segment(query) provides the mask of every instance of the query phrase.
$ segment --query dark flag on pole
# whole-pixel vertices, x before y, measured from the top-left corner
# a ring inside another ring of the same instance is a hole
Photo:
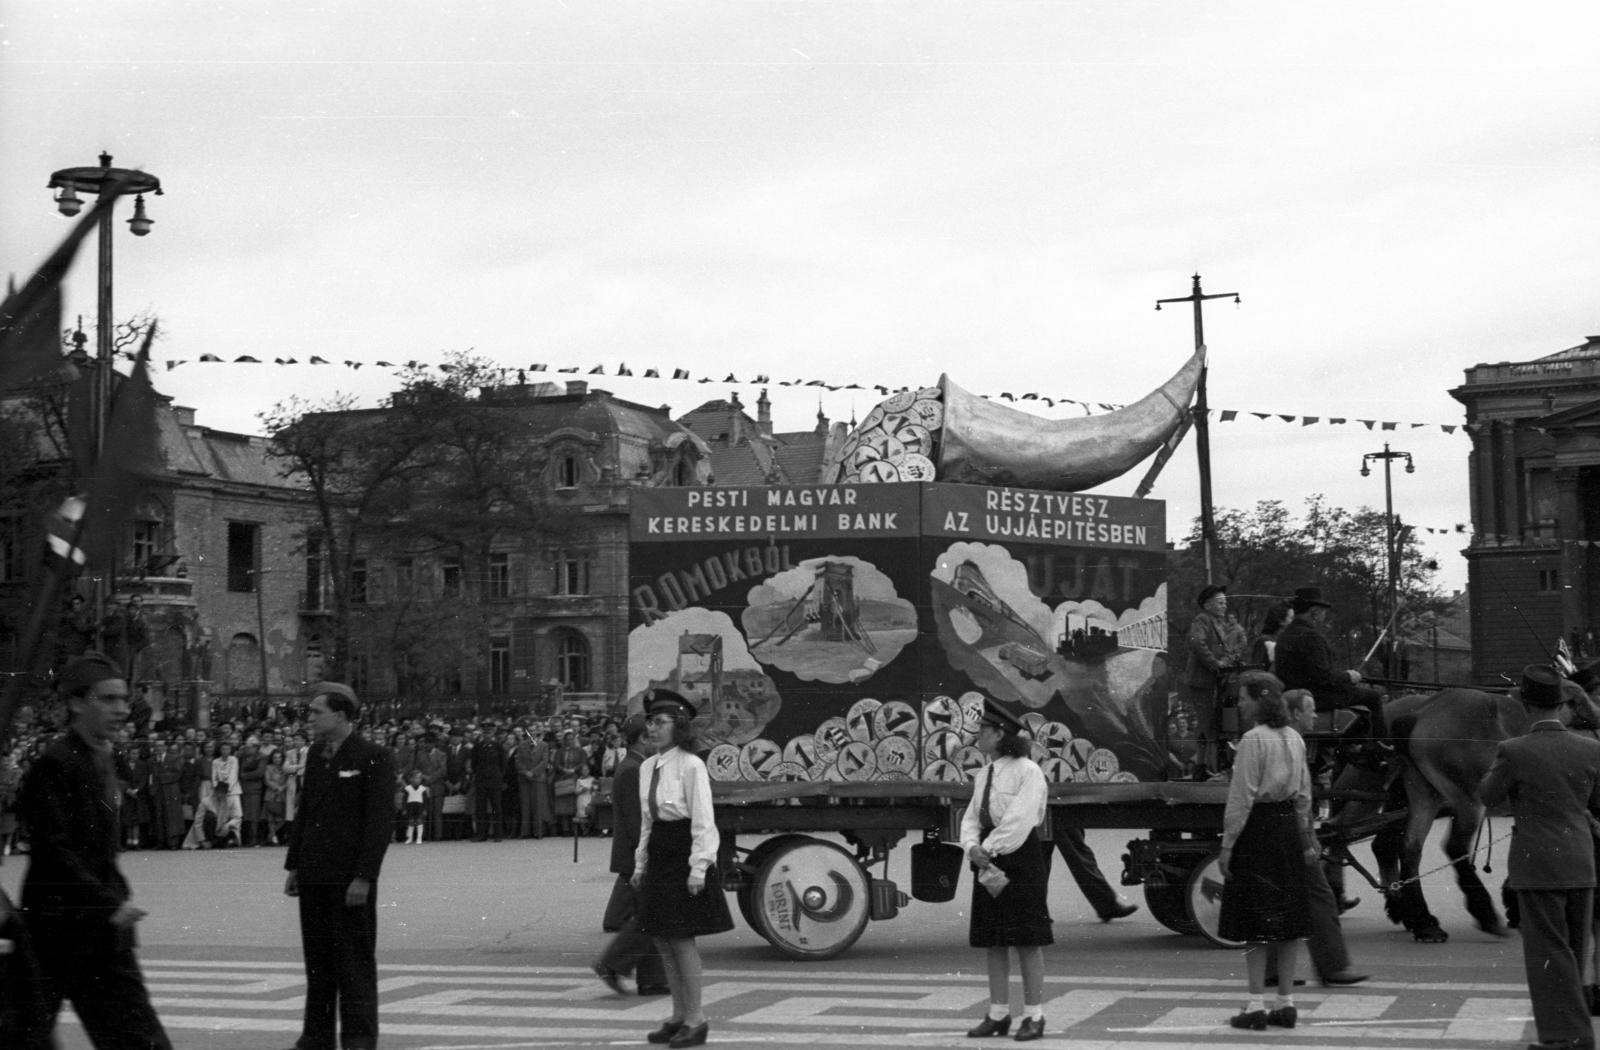
[[[157,410],[159,400],[149,380],[149,356],[157,325],[149,324],[131,375],[117,383],[103,446],[82,499],[81,542],[73,545],[81,550],[89,566],[108,570],[114,562],[116,541],[123,524],[130,519],[134,506],[147,483],[163,471]]]
[[[82,241],[122,192],[122,183],[114,183],[101,192],[95,205],[77,224],[62,243],[19,290],[9,292],[0,308],[0,393],[56,382],[71,382],[77,372],[62,355],[60,346],[61,284]]]

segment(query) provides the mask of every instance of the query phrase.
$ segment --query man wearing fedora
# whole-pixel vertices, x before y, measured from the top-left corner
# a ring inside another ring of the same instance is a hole
[[[1527,735],[1499,742],[1493,766],[1477,791],[1487,806],[1510,800],[1516,827],[1508,865],[1508,882],[1517,895],[1526,974],[1539,1041],[1530,1050],[1595,1047],[1595,1035],[1582,977],[1584,947],[1591,922],[1596,873],[1591,819],[1600,811],[1600,741],[1567,730],[1558,715],[1565,696],[1560,675],[1552,666],[1532,665],[1524,668],[1518,692],[1532,719]]]
[[[1195,711],[1199,764],[1215,769],[1217,757],[1215,751],[1220,729],[1218,722],[1218,694],[1228,672],[1237,669],[1242,654],[1243,638],[1228,625],[1226,587],[1212,584],[1202,589],[1196,598],[1200,611],[1191,622],[1188,639],[1189,665],[1187,680],[1190,704]]]
[[[1296,590],[1291,603],[1295,616],[1279,633],[1275,656],[1276,673],[1286,689],[1304,689],[1312,693],[1317,711],[1322,712],[1343,708],[1363,708],[1372,713],[1380,711],[1382,695],[1378,690],[1359,684],[1363,676],[1356,670],[1339,671],[1334,669],[1332,648],[1326,637],[1327,617],[1332,604],[1323,599],[1320,587],[1303,587]],[[1371,730],[1373,722],[1369,716],[1360,727],[1353,726],[1350,735],[1358,735],[1358,729]]]

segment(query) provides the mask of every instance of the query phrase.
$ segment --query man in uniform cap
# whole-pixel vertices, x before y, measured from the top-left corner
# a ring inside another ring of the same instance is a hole
[[[613,785],[613,840],[610,869],[617,877],[603,922],[603,929],[617,934],[593,968],[610,989],[624,995],[623,977],[635,976],[640,995],[666,994],[669,990],[663,963],[652,939],[636,930],[637,895],[630,882],[635,866],[635,854],[641,832],[640,785],[639,767],[651,748],[645,740],[646,724],[644,713],[629,715],[621,729],[627,752],[615,771]]]
[[[1512,841],[1508,883],[1517,893],[1525,968],[1539,1041],[1534,1048],[1594,1047],[1594,1030],[1582,979],[1584,949],[1591,922],[1596,873],[1591,822],[1600,809],[1600,741],[1567,730],[1558,716],[1564,693],[1560,674],[1552,667],[1530,664],[1523,671],[1518,693],[1533,720],[1525,736],[1500,741],[1493,766],[1477,791],[1488,806],[1510,800],[1517,832]]]
[[[354,728],[361,707],[352,688],[327,681],[308,688],[310,728],[317,740],[307,755],[305,777],[286,859],[286,895],[298,898],[307,987],[303,1028],[295,1050],[375,1050],[378,1036],[378,995],[375,956],[376,932],[376,884],[393,830],[396,778],[389,749],[364,739]]]
[[[170,1050],[171,1044],[149,1000],[135,955],[135,925],[146,913],[132,906],[130,887],[116,864],[120,835],[120,787],[112,747],[129,715],[128,688],[121,671],[104,655],[91,650],[64,667],[59,683],[70,713],[70,725],[32,765],[20,788],[18,809],[30,832],[30,862],[22,884],[21,903],[45,981],[44,1013],[52,1029],[62,998],[70,1000],[92,1044],[99,1049]]]

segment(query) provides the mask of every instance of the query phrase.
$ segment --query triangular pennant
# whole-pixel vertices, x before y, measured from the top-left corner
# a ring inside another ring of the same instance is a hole
[[[1453,434],[1457,427],[1456,425],[1441,425],[1442,431],[1447,434]]]
[[[534,372],[543,372],[547,370],[547,364],[543,363],[533,363],[529,365],[528,370]]]
[[[1030,392],[1021,395],[1020,400],[1037,400],[1038,396],[1036,393]]]
[[[1302,427],[1312,425],[1320,421],[1320,417],[1312,416],[1306,416],[1301,418]]]
[[[627,368],[625,362],[619,364],[616,375],[621,376],[632,376],[633,372]]]
[[[724,380],[723,382],[728,383],[737,383],[738,381],[734,375],[735,374],[730,373]]]
[[[211,363],[220,363],[223,359],[214,354],[205,353],[200,356],[199,360],[202,362]]]
[[[1328,421],[1330,425],[1341,425],[1346,423],[1347,419],[1344,417],[1330,417]]]
[[[579,371],[579,367],[558,368],[558,374],[575,374]]]
[[[313,355],[309,359],[309,363],[313,365],[326,365],[330,363],[318,356]]]
[[[170,360],[165,363],[168,371],[172,370],[183,363],[187,363],[187,359],[181,359],[177,360]]]
[[[1288,423],[1293,423],[1297,417],[1293,415],[1278,414],[1279,418]]]
[[[379,367],[393,368],[395,365],[389,362],[383,360],[379,360],[373,363]]]
[[[644,377],[649,378],[660,378],[658,370],[654,368],[647,368],[644,374]]]
[[[688,370],[683,369],[675,369],[672,378],[676,380],[686,380],[690,379],[690,374]]]
[[[1238,417],[1238,410],[1221,410],[1220,415],[1220,422],[1227,422],[1233,421]]]
[[[1252,416],[1253,415],[1260,419],[1264,420],[1270,418],[1270,413],[1252,412]]]
[[[1358,420],[1358,422],[1362,423],[1369,431],[1372,430],[1376,422],[1375,420]]]
[[[769,376],[762,374],[757,374],[751,382],[758,384],[770,382]]]
[[[588,374],[593,375],[605,375],[604,369],[603,365],[598,365],[591,369]]]
[[[1382,430],[1387,431],[1394,431],[1398,423],[1392,422],[1383,422],[1381,425]]]

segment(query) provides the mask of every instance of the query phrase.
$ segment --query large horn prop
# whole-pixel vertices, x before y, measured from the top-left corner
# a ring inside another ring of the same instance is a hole
[[[1044,419],[973,395],[942,375],[940,382],[944,410],[937,477],[943,481],[1064,491],[1083,491],[1119,476],[1159,449],[1180,424],[1195,392],[1203,364],[1203,351],[1197,351],[1167,383],[1132,405],[1102,415],[1060,420]]]

